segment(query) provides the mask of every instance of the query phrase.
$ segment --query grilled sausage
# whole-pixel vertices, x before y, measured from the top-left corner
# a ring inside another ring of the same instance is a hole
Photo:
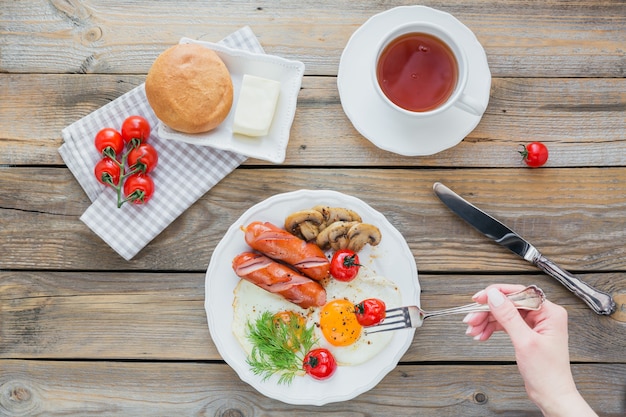
[[[245,233],[245,241],[250,247],[260,252],[273,259],[285,262],[290,265],[303,274],[314,280],[319,281],[329,276],[330,264],[324,253],[316,244],[307,242],[293,235],[281,228],[268,222],[252,222],[244,229]]]
[[[321,306],[325,304],[326,300],[326,291],[320,284],[302,275],[285,265],[279,263],[261,254],[249,252],[244,252],[233,259],[232,265],[233,269],[238,276],[270,292],[280,294],[286,299],[296,304],[305,309],[314,306]]]

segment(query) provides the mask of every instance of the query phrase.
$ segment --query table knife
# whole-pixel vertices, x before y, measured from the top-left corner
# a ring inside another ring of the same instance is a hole
[[[508,227],[499,221],[470,203],[441,183],[437,182],[432,186],[435,193],[448,208],[476,229],[502,246],[507,248],[539,268],[543,271],[557,280],[586,303],[596,314],[609,315],[615,311],[616,305],[613,299],[609,294],[594,288],[560,267],[544,256],[532,245]]]

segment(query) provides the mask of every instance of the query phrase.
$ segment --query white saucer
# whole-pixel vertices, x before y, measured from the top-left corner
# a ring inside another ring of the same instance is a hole
[[[423,6],[400,6],[373,16],[354,32],[343,51],[339,66],[337,83],[341,101],[344,111],[358,132],[379,148],[406,156],[420,156],[431,155],[454,146],[463,140],[478,124],[482,116],[474,115],[454,106],[442,113],[426,119],[416,119],[393,110],[389,105],[382,100],[375,89],[374,80],[370,71],[377,52],[375,48],[390,29],[413,21],[428,21],[444,26],[456,36],[461,47],[465,49],[469,65],[469,76],[465,91],[486,108],[489,100],[491,84],[491,75],[484,50],[471,30],[450,14]]]

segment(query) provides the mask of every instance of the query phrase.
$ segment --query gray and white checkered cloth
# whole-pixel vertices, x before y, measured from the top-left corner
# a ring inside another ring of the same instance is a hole
[[[127,261],[131,259],[183,212],[223,178],[248,158],[238,153],[162,139],[153,134],[158,122],[146,99],[144,83],[67,127],[62,132],[64,143],[59,149],[59,153],[92,202],[80,219]],[[151,174],[155,184],[155,194],[146,205],[124,204],[119,210],[116,205],[116,194],[114,190],[99,183],[94,174],[94,167],[101,157],[94,147],[94,139],[97,132],[104,127],[112,127],[119,130],[124,119],[135,114],[145,117],[153,128],[149,140],[159,154],[159,164]],[[246,26],[219,42],[232,48],[244,49],[257,53],[265,53],[251,29]]]

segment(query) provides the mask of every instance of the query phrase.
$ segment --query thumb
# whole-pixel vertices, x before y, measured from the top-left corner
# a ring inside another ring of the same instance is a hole
[[[526,339],[533,332],[519,313],[517,309],[511,301],[501,292],[496,288],[492,287],[487,290],[488,303],[493,317],[497,320],[507,333],[511,339],[514,345],[519,341]]]

